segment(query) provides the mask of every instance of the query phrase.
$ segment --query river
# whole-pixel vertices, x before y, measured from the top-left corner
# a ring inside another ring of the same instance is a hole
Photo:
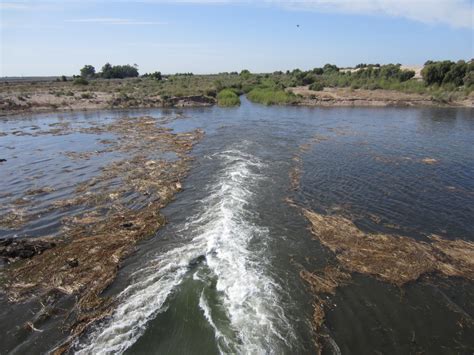
[[[363,231],[402,234],[422,241],[431,234],[474,241],[474,121],[472,109],[436,108],[331,108],[269,107],[253,104],[244,99],[240,108],[157,109],[40,115],[0,120],[0,128],[9,135],[0,138],[1,155],[14,165],[0,165],[1,191],[17,193],[27,188],[26,177],[44,170],[45,177],[61,184],[61,175],[51,173],[55,166],[62,169],[67,164],[53,154],[75,145],[78,149],[96,139],[93,135],[37,136],[8,134],[20,126],[40,126],[57,122],[87,122],[91,120],[113,120],[122,116],[178,117],[165,124],[178,133],[201,127],[206,135],[192,152],[194,159],[189,175],[183,182],[183,191],[162,211],[169,223],[153,237],[140,243],[135,253],[125,260],[115,281],[105,294],[118,299],[114,313],[76,341],[72,350],[80,354],[208,354],[231,353],[254,354],[314,354],[311,324],[313,298],[299,274],[303,268],[312,271],[326,267],[331,256],[312,236],[298,206],[350,217]],[[471,353],[474,348],[474,285],[469,281],[431,276],[401,289],[366,276],[355,275],[350,284],[340,288],[332,298],[325,325],[329,353]],[[0,353],[34,353],[48,350],[63,336],[56,331],[18,335],[28,307],[7,307],[3,299],[0,331],[9,338],[0,345]],[[26,235],[39,235],[56,227],[58,215],[27,226]],[[95,159],[83,162],[83,171],[97,172]],[[32,160],[28,160],[33,146],[45,146]],[[300,172],[296,187],[290,173],[296,167]],[[38,164],[38,154],[46,155],[44,162]],[[1,235],[12,236],[10,231],[2,228]],[[460,319],[467,319],[467,325],[459,325]]]

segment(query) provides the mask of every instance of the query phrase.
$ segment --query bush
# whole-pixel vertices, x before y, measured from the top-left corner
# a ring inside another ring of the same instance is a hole
[[[293,93],[289,93],[283,90],[279,90],[274,88],[254,88],[246,95],[251,101],[267,105],[282,104],[293,104],[298,102],[299,100]]]
[[[89,81],[82,77],[78,77],[74,79],[73,84],[76,85],[88,85],[89,83]]]
[[[322,91],[324,89],[324,85],[320,82],[315,82],[309,86],[309,90],[316,91]]]
[[[231,89],[222,89],[217,95],[217,102],[219,106],[228,107],[230,107],[240,105],[240,99],[236,92]]]
[[[162,75],[161,72],[157,71],[156,71],[152,73],[147,73],[143,75],[142,76],[142,77],[147,78],[153,79],[159,81],[163,80],[162,79]]]
[[[81,96],[82,99],[92,99],[94,96],[90,93],[82,93]]]

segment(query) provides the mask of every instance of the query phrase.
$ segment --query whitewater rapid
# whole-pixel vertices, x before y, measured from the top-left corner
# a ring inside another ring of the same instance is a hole
[[[244,152],[240,149],[230,149],[207,157],[216,160],[220,167],[215,180],[210,182],[206,189],[207,197],[202,201],[200,210],[178,228],[178,237],[188,241],[183,244],[157,256],[144,267],[134,273],[132,283],[118,295],[118,305],[113,315],[80,341],[75,348],[77,354],[101,354],[122,353],[139,339],[146,329],[148,322],[166,310],[168,300],[188,276],[204,285],[200,293],[199,306],[203,316],[213,330],[217,347],[221,353],[244,353],[259,354],[278,353],[283,348],[289,348],[294,335],[280,301],[281,288],[271,275],[268,256],[269,229],[255,222],[259,217],[250,207],[259,184],[265,183],[265,163],[253,155]],[[207,296],[212,283],[217,295],[217,305],[213,305]],[[224,311],[225,319],[214,314],[216,308]]]

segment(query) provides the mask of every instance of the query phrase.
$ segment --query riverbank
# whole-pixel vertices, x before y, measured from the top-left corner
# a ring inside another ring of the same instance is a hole
[[[1,81],[0,86],[0,116],[9,116],[19,114],[70,111],[89,111],[105,109],[153,108],[172,107],[204,107],[218,104],[218,87],[225,84],[233,87],[246,86],[247,90],[256,86],[256,82],[245,83],[237,76],[228,76],[226,81],[211,75],[198,78],[181,78],[164,82],[157,82],[151,79],[91,80],[88,85],[76,85],[71,81]],[[294,94],[289,99],[275,102],[285,105],[294,105],[324,107],[363,107],[367,106],[382,107],[392,106],[407,107],[474,107],[474,95],[448,101],[439,100],[428,94],[409,93],[392,90],[373,90],[342,88],[326,88],[320,91],[309,90],[309,86],[287,87],[286,92]]]
[[[392,90],[383,90],[381,89],[373,90],[342,88],[324,88],[324,90],[318,91],[309,90],[309,85],[287,89],[301,98],[297,105],[308,106],[318,106],[329,107],[333,106],[342,107],[391,107],[389,106],[401,107],[474,107],[474,94],[463,100],[455,100],[451,102],[443,102],[434,100],[432,96],[425,94],[408,93]]]
[[[0,82],[0,116],[8,116],[18,114],[70,111],[90,111],[108,109],[151,108],[176,107],[199,107],[212,106],[217,102],[215,97],[202,94],[197,90],[185,94],[171,95],[159,94],[149,86],[154,84],[151,80],[139,79],[121,79],[117,80],[96,80],[87,85],[76,85],[72,82],[45,81],[15,82]]]

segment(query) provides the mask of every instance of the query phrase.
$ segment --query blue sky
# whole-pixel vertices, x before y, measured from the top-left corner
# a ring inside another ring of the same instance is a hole
[[[254,1],[210,0],[168,1],[164,0],[122,1],[89,0],[75,1],[2,1],[0,5],[1,17],[1,65],[0,76],[76,74],[84,64],[93,64],[98,70],[106,61],[115,64],[138,64],[141,73],[158,70],[164,73],[186,72],[205,73],[240,70],[246,68],[254,72],[265,72],[298,68],[308,69],[330,63],[340,66],[353,66],[360,62],[373,63],[400,63],[410,65],[422,64],[428,59],[469,59],[474,57],[473,20],[473,0],[289,0],[285,1],[271,0]]]

